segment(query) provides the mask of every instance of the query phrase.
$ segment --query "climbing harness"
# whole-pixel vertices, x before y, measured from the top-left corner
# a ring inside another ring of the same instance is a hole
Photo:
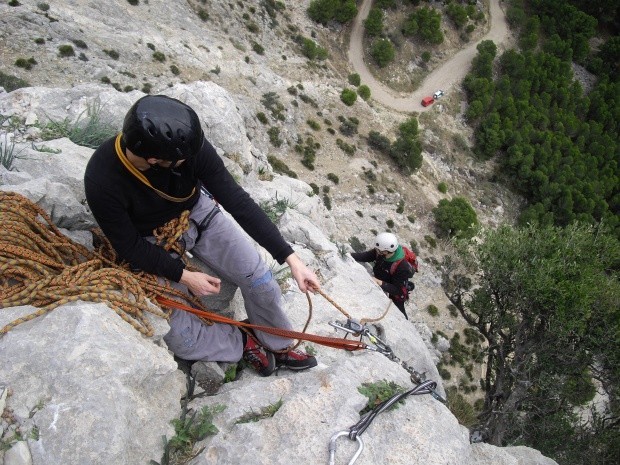
[[[328,448],[329,454],[329,465],[335,465],[336,443],[339,437],[347,436],[350,440],[358,442],[358,448],[347,465],[353,465],[362,453],[364,447],[364,443],[360,437],[370,425],[377,415],[388,409],[395,404],[410,395],[415,395],[432,394],[435,390],[437,386],[436,382],[428,380],[421,383],[408,391],[396,394],[375,407],[373,410],[367,413],[354,425],[347,430],[341,431],[333,434],[330,440]]]

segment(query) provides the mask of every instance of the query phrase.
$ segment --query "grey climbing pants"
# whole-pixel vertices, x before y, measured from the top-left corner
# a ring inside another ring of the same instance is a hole
[[[190,228],[183,236],[187,250],[213,270],[217,276],[236,285],[241,292],[249,322],[254,324],[288,329],[292,329],[291,323],[283,312],[281,304],[281,291],[270,270],[248,237],[237,224],[222,213],[216,203],[207,193],[203,192],[190,215]],[[170,330],[164,338],[168,348],[180,358],[190,360],[229,362],[236,362],[241,359],[243,348],[241,331],[235,326],[223,324],[204,325],[196,315],[180,310],[175,310],[170,319]],[[280,350],[290,346],[294,341],[262,332],[255,332],[258,339],[267,347],[273,350]]]

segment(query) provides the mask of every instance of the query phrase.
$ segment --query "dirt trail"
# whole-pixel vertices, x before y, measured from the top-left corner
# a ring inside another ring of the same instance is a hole
[[[499,4],[500,0],[490,0],[490,21],[491,25],[488,32],[481,40],[471,44],[457,53],[442,65],[430,73],[422,82],[419,89],[410,94],[399,94],[376,80],[364,63],[363,42],[363,22],[367,17],[372,5],[372,0],[364,0],[354,21],[351,34],[348,55],[349,61],[356,73],[360,75],[362,82],[369,86],[373,100],[400,112],[424,111],[433,107],[423,107],[421,103],[422,97],[432,95],[435,90],[440,89],[447,93],[452,87],[461,83],[470,68],[470,63],[477,53],[477,45],[483,40],[493,40],[500,50],[502,44],[508,40],[509,30],[504,13]]]

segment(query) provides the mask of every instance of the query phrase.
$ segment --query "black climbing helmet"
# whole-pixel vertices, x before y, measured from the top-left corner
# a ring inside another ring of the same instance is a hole
[[[127,148],[135,155],[145,158],[154,158],[176,162],[182,159],[189,159],[196,155],[204,143],[204,136],[198,115],[193,109],[181,101],[162,95],[148,95],[139,99],[129,110],[124,120],[123,129],[123,138]]]

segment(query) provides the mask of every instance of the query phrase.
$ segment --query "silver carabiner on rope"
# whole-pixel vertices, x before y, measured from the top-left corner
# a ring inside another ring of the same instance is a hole
[[[342,436],[347,436],[348,438],[350,434],[349,431],[341,431],[334,434],[331,438],[329,444],[329,465],[335,465],[336,443],[337,439]],[[359,445],[357,450],[351,459],[348,463],[348,465],[353,465],[363,451],[364,445],[363,441],[359,435],[356,435],[355,438]]]

